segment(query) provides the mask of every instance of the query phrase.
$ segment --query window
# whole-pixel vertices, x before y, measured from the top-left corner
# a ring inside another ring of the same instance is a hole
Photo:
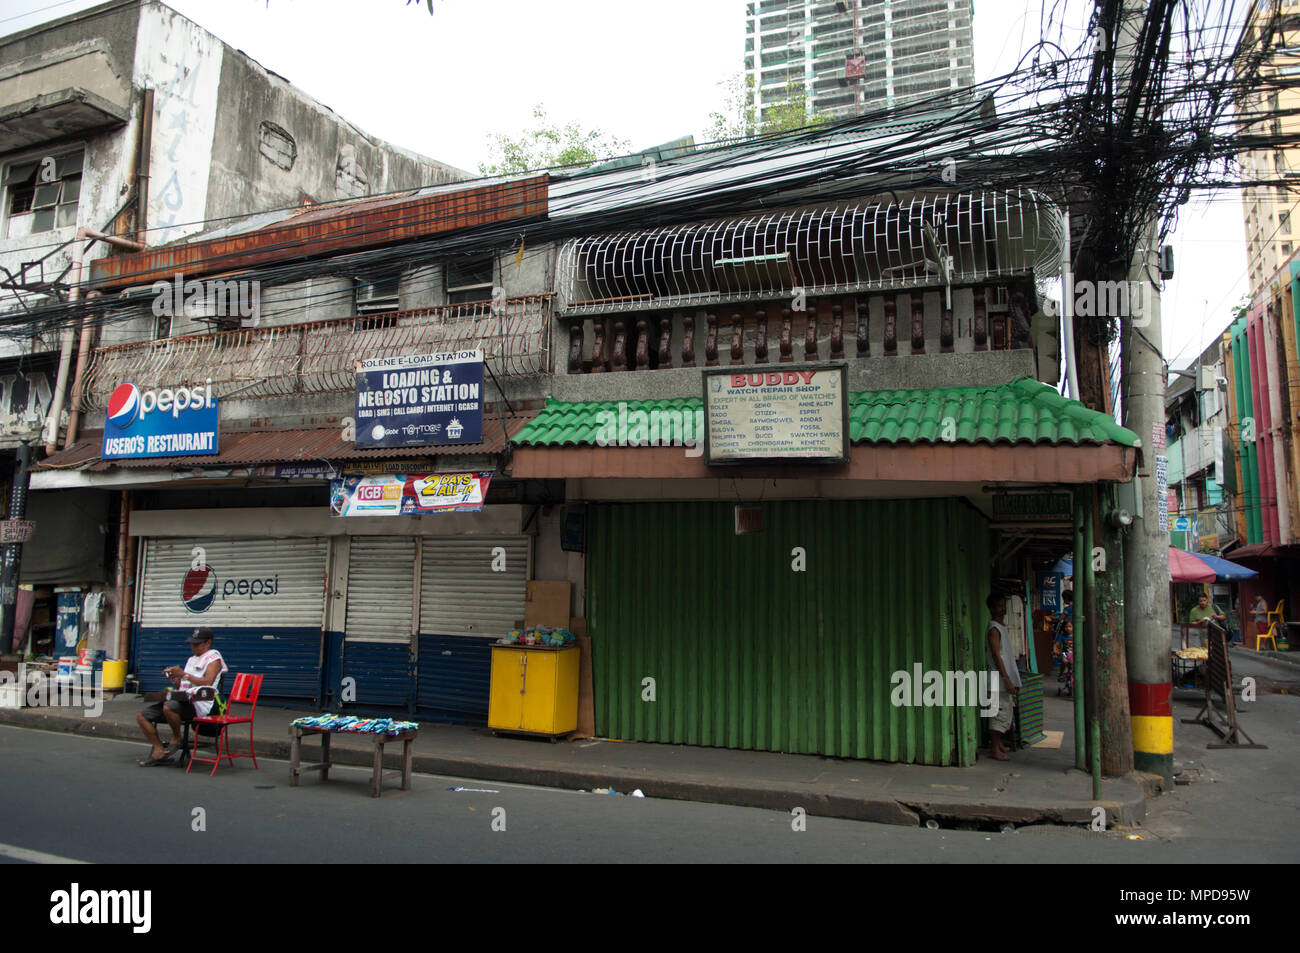
[[[1281,254],[1284,256],[1289,256],[1292,252],[1292,243],[1281,243]]]
[[[445,264],[445,286],[448,304],[455,304],[488,300],[492,299],[494,258],[488,257],[450,261]]]
[[[1278,220],[1279,218],[1279,228],[1284,231],[1289,231],[1289,211],[1284,211],[1279,213]]]
[[[76,224],[84,154],[84,149],[58,156],[39,156],[12,163],[6,168],[4,180],[5,237],[19,237]]]
[[[359,277],[354,279],[355,285],[356,313],[361,320],[355,322],[355,330],[366,330],[375,328],[396,326],[396,313],[399,309],[399,275],[385,275],[383,276]]]

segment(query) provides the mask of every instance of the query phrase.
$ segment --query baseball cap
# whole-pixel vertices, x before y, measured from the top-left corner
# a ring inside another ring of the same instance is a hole
[[[188,640],[191,644],[213,640],[213,632],[211,628],[205,627],[201,627],[194,630]]]

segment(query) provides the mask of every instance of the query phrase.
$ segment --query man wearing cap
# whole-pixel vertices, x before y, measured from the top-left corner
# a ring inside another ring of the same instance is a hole
[[[143,733],[152,746],[151,757],[138,763],[142,766],[152,766],[172,763],[181,746],[183,723],[208,714],[213,706],[211,695],[203,700],[195,697],[199,689],[212,687],[228,669],[220,653],[212,648],[213,634],[210,628],[196,628],[189,638],[192,655],[183,667],[173,665],[162,672],[172,682],[174,689],[164,701],[156,703],[137,715],[137,721]],[[172,743],[170,751],[164,746],[159,736],[157,724],[164,719],[172,729]]]

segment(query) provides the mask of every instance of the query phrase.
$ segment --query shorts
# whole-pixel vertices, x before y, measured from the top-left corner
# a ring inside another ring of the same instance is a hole
[[[197,713],[193,702],[187,696],[174,694],[165,701],[158,702],[145,709],[142,713],[144,719],[156,725],[165,722],[164,707],[170,709],[178,714],[182,722],[192,721],[196,717]]]
[[[990,716],[989,729],[994,732],[1005,733],[1012,727],[1014,720],[1014,710],[1016,696],[1001,689],[997,694],[998,708],[997,712]]]

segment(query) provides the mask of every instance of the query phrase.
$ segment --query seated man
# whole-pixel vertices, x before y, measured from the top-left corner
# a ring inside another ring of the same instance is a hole
[[[211,697],[201,700],[194,698],[200,688],[211,688],[228,669],[220,653],[212,648],[213,634],[211,628],[196,628],[189,639],[192,655],[183,667],[173,666],[164,670],[164,675],[176,686],[164,702],[156,703],[137,715],[137,722],[153,749],[150,758],[139,762],[142,767],[173,763],[175,755],[181,748],[182,724],[198,716],[206,716],[214,705]],[[172,743],[170,750],[164,747],[159,735],[157,725],[164,720],[171,727]]]

